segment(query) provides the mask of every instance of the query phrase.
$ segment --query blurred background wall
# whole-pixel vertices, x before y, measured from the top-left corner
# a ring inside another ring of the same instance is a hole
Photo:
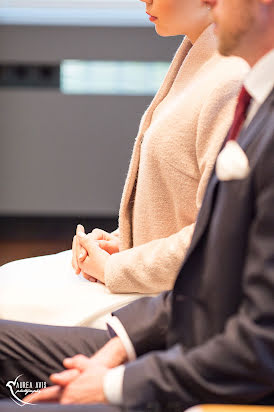
[[[76,224],[83,223],[88,231],[95,227],[113,230],[116,226],[120,199],[133,145],[141,116],[149,104],[167,69],[168,64],[182,38],[160,38],[155,32],[152,24],[146,18],[144,5],[137,0],[97,2],[93,0],[79,1],[35,1],[0,1],[0,264],[19,258],[57,252],[70,247]]]

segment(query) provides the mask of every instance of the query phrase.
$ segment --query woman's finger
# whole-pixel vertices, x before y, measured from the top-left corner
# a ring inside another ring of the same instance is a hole
[[[89,281],[92,282],[97,282],[97,279],[90,275],[82,271],[83,277]]]
[[[76,274],[80,274],[81,270],[78,263],[78,258],[84,248],[83,249],[79,243],[78,238],[79,237],[75,236],[77,237],[75,251],[75,259],[77,268],[76,269]],[[76,230],[76,235],[77,235],[80,233],[85,233],[85,230],[83,226],[84,225],[78,224]]]
[[[111,239],[111,235],[107,232],[101,229],[97,229],[97,228],[92,230],[91,234],[90,234],[93,240],[109,240]]]
[[[80,272],[77,260],[77,247],[78,239],[76,235],[73,237],[72,250],[72,265],[74,270],[76,274],[80,274]]]
[[[107,241],[103,240],[102,240],[97,241],[97,242],[101,249],[105,250],[107,253],[111,254],[118,253],[119,251],[119,242],[116,240]]]
[[[81,262],[83,262],[86,258],[88,255],[87,251],[82,246],[80,249],[80,253],[78,257],[78,260]]]
[[[80,231],[85,233],[85,229],[83,225],[79,224],[78,224],[76,229],[76,233],[77,235]]]

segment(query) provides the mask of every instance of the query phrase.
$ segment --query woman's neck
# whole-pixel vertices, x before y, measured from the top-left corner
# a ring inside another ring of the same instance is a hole
[[[207,23],[202,25],[198,27],[194,30],[190,30],[189,33],[185,33],[185,34],[188,38],[192,44],[193,46],[197,40],[204,31],[211,23],[212,22],[207,22]]]

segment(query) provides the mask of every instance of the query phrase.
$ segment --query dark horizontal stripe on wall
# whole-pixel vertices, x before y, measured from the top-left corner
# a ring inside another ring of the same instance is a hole
[[[60,64],[37,64],[14,63],[10,64],[0,64],[0,88],[23,88],[56,89],[60,89]]]
[[[49,217],[38,216],[32,217],[25,216],[15,217],[6,217],[2,216],[0,219],[0,240],[12,241],[33,240],[71,239],[74,235],[77,224],[82,224],[85,228],[87,233],[96,228],[100,228],[109,232],[110,232],[116,229],[118,224],[118,217],[79,217],[75,216],[71,217],[57,217],[59,216]]]

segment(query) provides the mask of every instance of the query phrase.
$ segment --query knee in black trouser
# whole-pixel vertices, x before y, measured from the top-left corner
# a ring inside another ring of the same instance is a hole
[[[12,358],[1,361],[0,391],[0,399],[7,398],[18,400],[22,399],[29,394],[33,393],[52,385],[47,374],[41,374],[41,371],[39,377],[37,377],[37,368],[35,364]]]

